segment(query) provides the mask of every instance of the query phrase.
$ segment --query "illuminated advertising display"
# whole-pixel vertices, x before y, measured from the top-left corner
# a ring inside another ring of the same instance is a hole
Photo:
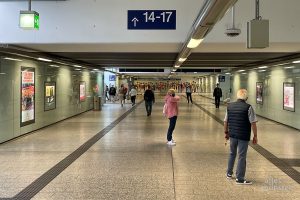
[[[86,97],[86,86],[84,81],[81,81],[80,84],[80,88],[79,86],[80,92],[79,90],[80,97],[80,101],[82,101],[80,102],[85,101]]]
[[[21,69],[21,119],[20,124],[21,126],[25,126],[27,125],[35,122],[35,68],[23,67]]]
[[[52,110],[56,108],[56,83],[54,82],[45,82],[45,100],[44,109],[45,111]]]
[[[283,109],[286,110],[294,112],[295,110],[295,84],[293,83],[283,83]]]
[[[259,104],[263,104],[263,83],[261,82],[257,82],[256,85],[256,103]]]

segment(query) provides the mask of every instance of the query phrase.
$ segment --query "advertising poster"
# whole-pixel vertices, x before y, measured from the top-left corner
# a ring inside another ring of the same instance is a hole
[[[293,111],[294,113],[295,109],[295,94],[294,96],[295,92],[295,84],[293,83],[283,83],[283,108],[284,110]]]
[[[261,82],[257,82],[256,85],[256,103],[259,104],[263,104],[263,83]]]
[[[24,126],[35,122],[35,68],[23,67],[21,69],[21,126]]]
[[[56,108],[56,83],[54,82],[45,82],[45,100],[44,109],[45,111],[52,110]]]
[[[79,90],[80,97],[80,101],[82,101],[80,102],[85,101],[86,97],[86,87],[84,86],[86,86],[84,81],[81,81],[80,84],[80,88],[79,86],[80,92]]]

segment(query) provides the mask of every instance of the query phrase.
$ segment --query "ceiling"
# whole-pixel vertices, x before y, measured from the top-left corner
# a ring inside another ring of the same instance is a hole
[[[170,72],[163,69],[171,69],[173,66],[178,54],[177,52],[160,52],[162,53],[154,52],[94,52],[81,52],[76,49],[76,52],[54,52],[50,49],[45,48],[42,43],[38,47],[40,50],[30,48],[30,45],[17,46],[13,45],[8,46],[5,50],[6,52],[17,55],[24,54],[31,57],[36,56],[40,56],[50,58],[54,58],[63,62],[80,64],[95,68],[103,69],[108,68],[116,68],[125,73],[134,76],[153,76],[158,77],[165,76]],[[231,70],[269,63],[278,62],[283,59],[291,59],[300,57],[299,53],[287,52],[196,52],[191,54],[188,58],[177,71],[177,75],[188,76],[198,76],[213,72],[219,72],[222,70]],[[193,72],[199,72],[196,74]]]

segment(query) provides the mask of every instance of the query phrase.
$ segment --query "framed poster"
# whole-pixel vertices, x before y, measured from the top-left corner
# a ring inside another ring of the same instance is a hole
[[[263,104],[263,83],[261,82],[256,82],[256,103],[259,104]]]
[[[45,97],[44,104],[44,110],[47,111],[52,110],[56,108],[56,83],[54,82],[45,82],[45,95],[44,99]]]
[[[79,92],[80,102],[81,102],[85,101],[86,97],[86,86],[84,81],[81,81],[79,87]]]
[[[286,110],[290,111],[295,112],[295,83],[284,82],[283,85],[283,109]]]
[[[20,127],[25,126],[35,122],[35,70],[34,68],[26,67],[21,67],[21,101],[20,103],[21,107],[21,111],[20,116],[21,118],[20,123]]]

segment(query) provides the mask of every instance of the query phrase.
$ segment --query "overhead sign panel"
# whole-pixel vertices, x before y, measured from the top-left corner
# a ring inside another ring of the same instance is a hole
[[[139,30],[148,29],[159,30],[163,29],[170,30],[175,30],[176,28],[176,10],[128,10],[128,29],[134,29]]]

